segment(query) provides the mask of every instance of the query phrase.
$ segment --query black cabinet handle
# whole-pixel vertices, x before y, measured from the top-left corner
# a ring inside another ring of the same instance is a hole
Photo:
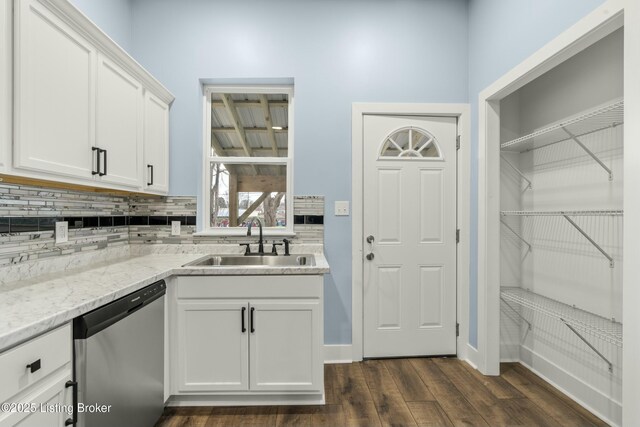
[[[242,307],[241,312],[241,332],[244,333],[246,332],[245,319],[245,317],[246,307]]]
[[[154,169],[154,166],[150,164],[147,165],[147,166],[150,172],[150,180],[148,180],[147,185],[152,186],[154,182],[154,177],[153,173]]]
[[[65,422],[65,426],[71,425],[75,425],[77,422],[77,403],[78,397],[77,399],[78,389],[78,383],[75,381],[68,380],[65,384],[65,388],[73,387],[73,406],[74,404],[73,411],[73,417],[66,420]]]
[[[255,308],[253,307],[251,307],[250,313],[250,317],[251,333],[253,333],[255,332],[254,323],[254,314]]]
[[[96,147],[92,147],[92,152],[97,152],[96,159],[96,170],[93,170],[92,168],[92,175],[96,175],[99,174],[100,170],[100,149]]]
[[[97,149],[99,150],[98,157],[99,159],[100,153],[104,154],[104,162],[103,166],[104,168],[104,172],[99,172],[98,176],[103,176],[107,175],[107,150],[105,149]]]
[[[27,369],[30,369],[30,372],[33,373],[41,369],[41,359],[39,359],[27,365],[26,366]]]

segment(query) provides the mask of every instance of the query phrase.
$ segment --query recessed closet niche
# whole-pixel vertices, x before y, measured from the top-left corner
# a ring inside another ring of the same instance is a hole
[[[522,362],[603,418],[617,424],[621,424],[622,342],[623,128],[623,28],[587,48],[502,100],[500,104],[500,170],[501,360]]]

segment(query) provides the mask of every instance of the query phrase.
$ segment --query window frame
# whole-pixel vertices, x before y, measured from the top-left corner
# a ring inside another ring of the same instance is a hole
[[[202,202],[199,206],[199,217],[201,225],[195,236],[246,236],[245,227],[211,227],[209,215],[211,178],[210,167],[211,163],[238,164],[255,164],[286,165],[286,227],[263,227],[263,236],[294,236],[293,225],[293,169],[294,147],[294,85],[236,85],[212,84],[203,86],[203,118],[202,185],[200,194]],[[235,94],[286,94],[288,99],[288,128],[287,157],[237,157],[219,156],[212,154],[211,143],[211,95],[220,93]]]

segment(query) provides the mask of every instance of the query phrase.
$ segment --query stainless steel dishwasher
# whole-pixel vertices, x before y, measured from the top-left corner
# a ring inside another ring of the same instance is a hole
[[[162,413],[164,404],[164,303],[166,288],[165,281],[160,281],[74,319],[74,361],[76,385],[74,418],[80,427],[120,426],[143,427],[153,426]]]

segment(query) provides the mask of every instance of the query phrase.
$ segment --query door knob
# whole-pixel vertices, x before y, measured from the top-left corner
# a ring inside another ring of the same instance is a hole
[[[370,261],[374,259],[374,254],[372,253],[370,253],[366,255],[366,259]]]
[[[375,238],[374,240],[374,236],[370,235],[366,238],[367,243],[371,243],[374,242]]]

